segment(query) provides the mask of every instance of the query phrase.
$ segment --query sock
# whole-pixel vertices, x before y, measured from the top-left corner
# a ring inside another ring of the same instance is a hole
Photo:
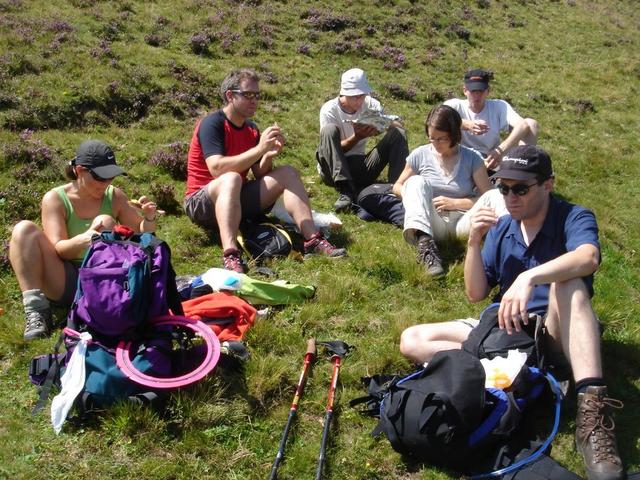
[[[40,289],[33,289],[22,292],[23,300],[23,304],[26,310],[47,310],[50,306],[49,300],[48,300]]]
[[[427,240],[432,237],[428,234],[420,230],[416,230],[415,232],[415,236],[418,243],[419,242],[424,238],[426,240]]]
[[[576,394],[585,393],[587,388],[590,386],[606,386],[606,385],[602,378],[596,377],[588,377],[576,382],[575,386]]]
[[[322,232],[319,231],[317,232],[309,237],[310,238],[305,239],[304,242],[305,245],[317,239],[322,238]]]
[[[232,254],[242,255],[239,249],[231,247],[223,251],[223,256],[228,256]]]

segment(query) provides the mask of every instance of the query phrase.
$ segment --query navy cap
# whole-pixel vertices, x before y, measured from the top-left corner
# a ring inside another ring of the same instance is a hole
[[[516,180],[531,180],[535,178],[543,180],[553,177],[552,165],[550,157],[546,151],[534,145],[522,145],[516,147],[508,152],[502,159],[500,165],[500,169],[490,177],[496,179],[500,178]]]
[[[117,165],[114,153],[112,149],[102,141],[94,140],[87,140],[78,147],[74,161],[74,164],[84,166],[102,178],[109,179],[113,178],[119,175],[126,175],[123,169]]]
[[[464,78],[464,83],[466,88],[471,91],[478,90],[487,90],[489,87],[489,83],[493,76],[493,72],[481,69],[474,69],[465,73]]]

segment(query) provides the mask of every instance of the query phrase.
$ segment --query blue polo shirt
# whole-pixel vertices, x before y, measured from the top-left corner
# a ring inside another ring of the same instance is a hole
[[[515,220],[509,215],[503,216],[494,227],[489,230],[482,251],[482,258],[488,283],[491,288],[499,284],[499,291],[493,299],[494,302],[500,302],[503,295],[522,272],[554,259],[585,244],[591,244],[600,249],[597,223],[593,212],[583,207],[572,204],[550,195],[550,205],[542,227],[530,245],[526,246],[520,227],[520,222]],[[549,284],[542,284],[534,287],[532,295],[527,307],[529,312],[544,313],[548,308]],[[593,274],[583,278],[591,297],[593,294]]]

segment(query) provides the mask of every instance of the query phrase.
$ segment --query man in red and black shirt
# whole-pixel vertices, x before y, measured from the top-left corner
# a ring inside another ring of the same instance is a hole
[[[236,239],[241,219],[254,217],[271,208],[279,196],[283,196],[284,205],[305,238],[304,247],[305,253],[319,253],[334,257],[346,256],[346,250],[333,247],[322,235],[313,222],[308,197],[297,170],[290,166],[273,167],[273,158],[282,151],[284,140],[279,126],[275,124],[267,128],[261,134],[254,122],[249,119],[255,115],[260,94],[258,76],[253,70],[244,69],[231,72],[222,82],[220,91],[224,104],[223,108],[204,117],[195,127],[188,155],[187,189],[184,204],[185,211],[191,220],[205,228],[218,229],[223,249],[223,264],[225,268],[243,273],[245,268]],[[255,179],[247,180],[250,169]]]

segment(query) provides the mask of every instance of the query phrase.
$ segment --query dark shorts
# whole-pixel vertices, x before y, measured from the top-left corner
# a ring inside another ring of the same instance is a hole
[[[79,266],[69,261],[64,261],[65,277],[65,285],[63,294],[61,298],[57,300],[52,300],[53,304],[59,307],[70,307],[74,300],[77,288]]]
[[[218,229],[217,221],[215,215],[215,207],[210,198],[207,191],[206,185],[185,199],[183,206],[186,214],[194,223],[207,229],[214,230]],[[271,210],[273,204],[263,209],[260,206],[260,199],[259,184],[255,179],[244,184],[241,190],[241,200],[242,220],[251,219],[256,217]]]

